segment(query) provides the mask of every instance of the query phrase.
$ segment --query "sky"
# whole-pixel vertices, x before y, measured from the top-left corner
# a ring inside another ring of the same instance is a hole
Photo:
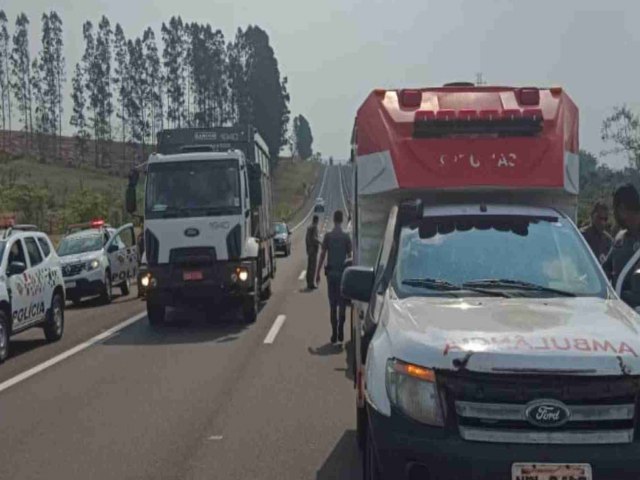
[[[451,81],[475,81],[478,72],[488,84],[524,86],[563,86],[580,108],[580,146],[598,155],[610,147],[600,140],[601,123],[616,105],[626,104],[640,111],[640,30],[636,27],[640,14],[640,2],[632,0],[403,0],[394,2],[374,0],[179,0],[4,0],[3,7],[12,23],[19,12],[24,11],[32,21],[32,51],[38,48],[40,15],[45,11],[56,10],[64,21],[68,73],[72,71],[82,52],[82,23],[88,19],[97,24],[103,13],[114,23],[121,23],[127,36],[139,36],[148,25],[154,28],[159,39],[159,26],[173,15],[181,15],[183,20],[207,23],[222,30],[229,41],[238,28],[251,24],[258,25],[267,31],[279,62],[281,74],[288,77],[291,117],[302,113],[310,122],[314,138],[313,150],[340,160],[348,157],[350,135],[356,110],[372,89],[435,86]],[[624,167],[628,161],[624,156],[607,156],[602,159],[614,167]]]

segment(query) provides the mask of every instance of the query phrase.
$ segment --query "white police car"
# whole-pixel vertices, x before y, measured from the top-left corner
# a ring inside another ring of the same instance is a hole
[[[64,327],[64,311],[65,293],[60,261],[49,238],[35,227],[28,225],[17,225],[4,228],[0,234],[0,363],[9,356],[9,337],[32,327],[42,327],[47,341],[54,342],[62,338]]]
[[[71,225],[67,228],[68,233],[60,242],[57,252],[61,259],[66,295],[73,303],[78,303],[84,297],[99,295],[104,303],[109,303],[113,295],[113,287],[119,287],[123,296],[129,294],[131,279],[136,279],[138,266],[138,256],[133,225],[127,224],[117,229],[112,228],[102,220],[95,220],[90,223]]]

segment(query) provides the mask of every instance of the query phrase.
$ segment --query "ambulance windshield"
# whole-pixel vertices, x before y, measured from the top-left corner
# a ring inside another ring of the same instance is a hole
[[[428,217],[403,228],[400,234],[400,245],[395,273],[395,284],[401,295],[457,295],[456,288],[467,286],[479,289],[487,289],[493,294],[497,289],[506,296],[547,296],[555,293],[568,296],[607,296],[606,282],[590,253],[581,240],[577,231],[563,217],[536,217],[509,215],[469,215],[456,216]]]

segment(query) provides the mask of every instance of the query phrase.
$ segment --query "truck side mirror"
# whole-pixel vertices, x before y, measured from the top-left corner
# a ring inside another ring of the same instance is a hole
[[[373,291],[373,287],[375,278],[375,274],[373,268],[369,267],[361,267],[350,267],[345,270],[342,277],[341,286],[341,290],[342,296],[350,300],[353,300],[361,302],[369,302]]]
[[[125,206],[128,213],[132,214],[137,211],[136,187],[128,186],[126,190]]]
[[[261,206],[263,202],[262,187],[261,181],[262,179],[262,172],[259,164],[254,163],[248,165],[249,182],[250,196],[250,200],[252,208],[256,207]]]

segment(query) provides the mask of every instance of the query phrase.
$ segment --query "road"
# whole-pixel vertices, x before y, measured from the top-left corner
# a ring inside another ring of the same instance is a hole
[[[89,303],[67,310],[65,338],[57,344],[46,345],[37,330],[15,338],[12,357],[0,369],[0,478],[183,479],[359,479],[360,460],[355,441],[354,389],[348,366],[349,346],[331,346],[325,279],[318,291],[305,292],[302,274],[305,267],[304,238],[306,222],[294,231],[292,256],[279,259],[272,298],[264,305],[255,324],[246,327],[223,313],[211,319],[196,311],[172,311],[167,326],[151,330],[144,317],[94,344],[86,341],[142,311],[144,305],[132,296],[102,307]],[[331,228],[330,215],[337,208],[344,208],[339,167],[329,167],[319,196],[324,196],[328,206],[320,227]],[[5,382],[78,345],[88,347],[13,385]]]

